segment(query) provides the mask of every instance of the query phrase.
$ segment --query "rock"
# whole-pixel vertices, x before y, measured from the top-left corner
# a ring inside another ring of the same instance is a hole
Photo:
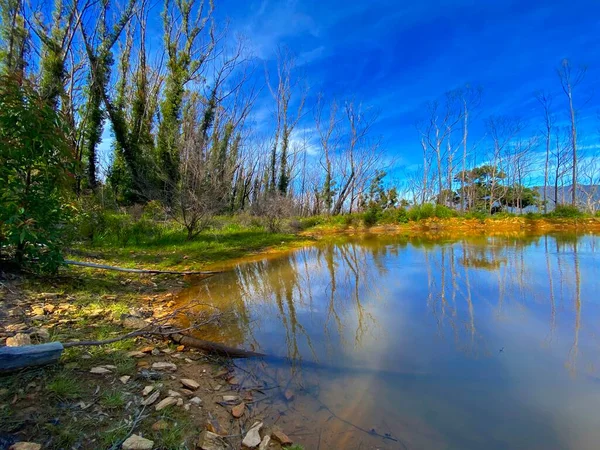
[[[154,447],[154,442],[150,440],[134,434],[132,435],[123,442],[122,447],[123,450],[150,450]]]
[[[119,378],[119,379],[123,384],[127,384],[131,377],[132,376],[128,376],[126,375]]]
[[[143,397],[144,396],[147,396],[149,394],[154,390],[154,386],[152,385],[147,385],[149,386],[145,386],[142,392]]]
[[[56,299],[60,297],[60,294],[58,293],[42,293],[37,296],[41,299],[48,299],[46,300],[52,299]]]
[[[41,445],[41,444],[30,442],[18,442],[9,447],[9,450],[40,450],[42,446]]]
[[[151,395],[142,401],[141,404],[144,406],[149,406],[156,402],[158,399],[160,395],[160,391],[157,390]]]
[[[140,349],[140,352],[145,353],[152,353],[155,348],[154,346],[147,346]]]
[[[151,427],[153,431],[161,431],[166,429],[170,426],[169,425],[165,420],[160,420],[156,422],[151,426]]]
[[[54,312],[55,308],[56,307],[52,304],[47,304],[45,305],[44,305],[43,309],[46,313],[51,314]]]
[[[240,397],[236,395],[224,395],[223,398],[224,402],[232,403],[235,402],[240,402]]]
[[[287,401],[292,401],[294,398],[294,393],[290,390],[289,389],[284,392],[284,396]]]
[[[122,319],[122,325],[126,328],[134,329],[138,329],[145,328],[148,324],[146,321],[141,318],[129,316],[128,316]]]
[[[260,430],[264,424],[261,422],[256,422],[252,427],[247,433],[242,441],[243,445],[249,448],[255,448],[261,443]]]
[[[11,347],[17,347],[22,346],[31,345],[31,339],[29,335],[24,333],[18,333],[11,337],[7,338],[6,341],[6,346]]]
[[[185,348],[185,346],[184,345],[180,345],[176,347],[176,351],[179,352],[183,352]]]
[[[181,397],[181,394],[178,392],[173,390],[169,390],[168,392],[168,396],[175,397]]]
[[[243,402],[238,405],[234,406],[233,405],[231,412],[233,417],[236,418],[240,418],[243,414],[245,409],[245,405]]]
[[[275,441],[279,442],[282,446],[286,446],[294,444],[293,443],[293,441],[282,431],[278,428],[274,428],[271,433],[271,436]]]
[[[159,370],[165,370],[176,371],[178,367],[174,364],[169,362],[157,362],[152,364],[152,369]]]
[[[100,367],[95,367],[90,370],[90,373],[95,374],[106,374],[111,373],[111,370],[105,367],[99,366]]]
[[[272,438],[268,435],[265,435],[259,446],[259,450],[267,450],[269,446],[271,439]]]
[[[194,396],[194,392],[188,389],[184,389],[186,388],[182,389],[181,390],[182,394],[186,395],[184,396],[190,397]]]
[[[156,356],[160,355],[160,350],[155,348],[151,351],[151,355]]]
[[[195,390],[199,388],[200,386],[200,384],[194,380],[190,379],[180,379],[181,384],[187,388],[191,390]]]
[[[50,338],[50,334],[47,328],[39,328],[34,331],[31,336],[36,338],[40,341],[45,342],[49,340]]]
[[[219,436],[219,435],[209,431],[206,431],[202,440],[198,445],[199,448],[203,450],[225,450],[229,447],[224,439]]]
[[[194,397],[188,401],[192,404],[199,406],[202,404],[202,400],[198,397]]]
[[[104,365],[101,367],[103,367],[110,370],[116,370],[117,368],[117,366],[113,365]]]
[[[169,348],[165,348],[161,350],[163,353],[169,355],[167,354],[171,354],[175,351],[173,349]]]
[[[40,316],[44,316],[45,312],[43,307],[36,307],[32,308],[32,315],[37,317]]]
[[[181,406],[180,407],[184,405],[184,402],[182,398],[180,397],[178,398],[177,399],[177,406]]]
[[[228,382],[231,385],[238,385],[240,384],[238,379],[235,377],[233,377],[229,379]]]
[[[156,411],[160,411],[168,407],[176,404],[178,400],[177,398],[171,397],[166,397],[166,398],[159,402],[155,407]]]
[[[146,356],[146,354],[140,351],[131,351],[126,354],[129,357],[140,358]]]

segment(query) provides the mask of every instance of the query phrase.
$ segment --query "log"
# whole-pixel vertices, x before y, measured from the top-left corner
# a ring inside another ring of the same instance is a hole
[[[0,372],[6,372],[13,371],[25,368],[57,363],[64,349],[63,345],[59,342],[53,342],[37,345],[32,345],[13,347],[0,347]]]
[[[213,342],[203,340],[179,333],[172,333],[174,334],[169,334],[170,338],[175,342],[181,345],[198,349],[214,354],[231,358],[239,358],[262,357],[266,356],[265,354],[236,348]]]
[[[148,274],[162,274],[185,275],[213,275],[219,273],[218,271],[173,271],[165,270],[143,269],[126,268],[114,266],[93,263],[70,260],[64,260],[64,264],[107,270],[111,270],[131,273]]]

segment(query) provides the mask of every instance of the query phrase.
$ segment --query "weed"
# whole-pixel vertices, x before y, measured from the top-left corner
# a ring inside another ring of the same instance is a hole
[[[62,373],[55,376],[46,386],[46,390],[53,395],[62,400],[79,398],[83,390],[80,380],[72,374]]]
[[[100,400],[101,405],[109,409],[115,409],[122,408],[125,404],[125,399],[122,392],[115,390],[111,391],[105,392],[102,396]]]

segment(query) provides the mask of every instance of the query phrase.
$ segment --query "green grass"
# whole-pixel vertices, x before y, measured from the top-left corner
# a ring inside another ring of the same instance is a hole
[[[117,390],[114,390],[106,392],[101,396],[100,403],[103,407],[110,409],[118,409],[123,407],[126,402],[123,393]]]
[[[51,394],[61,400],[71,399],[75,399],[80,397],[83,391],[81,382],[77,377],[70,373],[60,373],[53,378],[46,386],[46,390]]]

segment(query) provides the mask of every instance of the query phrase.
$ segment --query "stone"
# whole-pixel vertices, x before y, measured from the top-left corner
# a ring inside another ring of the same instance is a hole
[[[18,442],[9,447],[9,450],[39,450],[42,448],[41,444],[30,442]]]
[[[168,392],[168,396],[175,397],[181,397],[181,394],[178,392],[173,390],[169,390]]]
[[[45,305],[44,305],[43,309],[46,313],[51,314],[54,312],[55,308],[56,307],[52,304],[47,304]]]
[[[32,308],[32,315],[37,317],[40,316],[44,316],[45,312],[43,307],[36,307]]]
[[[151,427],[153,431],[161,431],[166,430],[169,426],[169,424],[164,420],[160,420],[156,422],[151,426]]]
[[[188,389],[183,388],[182,390],[181,388],[181,393],[188,397],[190,397],[194,396],[194,392]]]
[[[122,324],[125,328],[134,329],[138,329],[145,328],[148,324],[145,320],[141,319],[141,318],[128,316],[128,317],[123,318],[122,323]]]
[[[293,444],[293,441],[284,433],[280,429],[275,427],[271,432],[271,436],[274,440],[278,442],[283,446],[288,446]]]
[[[160,355],[160,350],[155,348],[151,351],[151,355],[156,356]]]
[[[223,398],[224,402],[232,403],[233,402],[238,402],[240,401],[240,397],[236,395],[224,395]]]
[[[238,385],[240,384],[238,379],[235,377],[233,377],[229,379],[228,382],[231,385]]]
[[[198,397],[194,397],[188,401],[192,404],[199,406],[202,404],[202,400]]]
[[[236,418],[240,418],[244,413],[245,407],[245,403],[241,402],[239,405],[233,406],[231,412],[233,417]]]
[[[177,399],[177,406],[181,406],[180,407],[184,405],[184,402],[182,398],[180,397],[178,398]]]
[[[41,328],[37,329],[36,329],[32,334],[32,338],[33,337],[37,338],[40,341],[45,342],[49,340],[50,338],[50,334],[47,328]]]
[[[183,352],[185,348],[185,346],[184,345],[180,345],[176,347],[176,351],[179,352]]]
[[[154,346],[147,346],[140,349],[140,352],[145,353],[152,353],[155,348]]]
[[[269,446],[271,439],[272,438],[268,435],[265,435],[262,440],[259,446],[259,450],[267,450]]]
[[[123,442],[122,447],[123,450],[150,450],[154,447],[154,442],[150,440],[137,435],[133,434]]]
[[[243,439],[242,442],[243,445],[249,448],[255,448],[260,444],[262,440],[259,433],[263,425],[263,422],[255,422],[254,424],[247,433]]]
[[[145,356],[146,356],[146,354],[140,351],[131,351],[127,353],[127,355],[128,357],[141,358]]]
[[[131,378],[131,376],[126,375],[119,378],[119,379],[122,383],[123,384],[127,384],[128,382]]]
[[[95,367],[90,370],[90,373],[95,374],[106,374],[111,373],[111,370],[105,367],[99,366],[100,367]]]
[[[174,364],[169,362],[157,362],[152,364],[152,369],[159,370],[165,370],[176,371],[178,367]]]
[[[18,333],[11,337],[7,338],[6,341],[6,346],[11,347],[18,347],[22,346],[31,345],[31,339],[29,335],[24,333]]]
[[[156,411],[160,411],[166,408],[174,405],[177,404],[178,399],[173,397],[166,397],[166,398],[159,402],[155,407]]]
[[[145,386],[142,392],[143,397],[144,396],[147,396],[149,394],[154,390],[154,386],[152,385],[149,385]]]
[[[203,450],[224,450],[229,448],[225,440],[217,434],[209,431],[205,431],[202,441],[198,445],[198,447]]]
[[[158,399],[160,395],[160,391],[157,390],[152,394],[141,402],[142,405],[145,406],[149,406],[156,402]]]
[[[191,390],[195,390],[199,388],[200,386],[200,384],[194,380],[190,379],[187,379],[183,378],[185,379],[180,379],[181,384],[185,387]]]
[[[284,392],[284,396],[287,401],[292,401],[294,398],[294,393],[290,390],[289,389]]]

